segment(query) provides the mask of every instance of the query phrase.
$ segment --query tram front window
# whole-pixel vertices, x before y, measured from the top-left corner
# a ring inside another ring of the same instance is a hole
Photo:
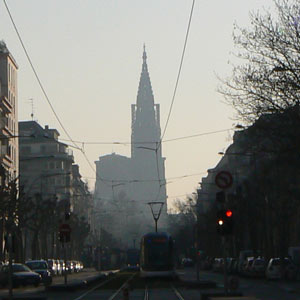
[[[168,251],[168,244],[166,243],[159,244],[157,243],[152,243],[150,247],[151,247],[151,250],[149,252],[149,262],[151,265],[155,265],[159,266],[166,265],[166,259],[167,259],[169,254]]]

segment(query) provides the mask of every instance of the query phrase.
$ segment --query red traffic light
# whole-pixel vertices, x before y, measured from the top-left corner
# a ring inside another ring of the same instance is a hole
[[[232,217],[232,211],[231,210],[227,210],[226,213],[227,218],[228,217]]]

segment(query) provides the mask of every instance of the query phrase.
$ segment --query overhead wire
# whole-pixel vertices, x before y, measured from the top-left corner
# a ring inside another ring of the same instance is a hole
[[[5,0],[2,0],[5,6],[13,26],[23,49],[26,57],[41,89],[44,95],[46,100],[50,107],[56,119],[65,133],[69,139],[64,141],[72,141],[73,145],[67,145],[81,151],[83,155],[88,163],[90,167],[96,174],[96,179],[100,178],[99,179],[104,182],[104,183],[108,181],[98,176],[96,171],[89,160],[85,152],[83,147],[81,148],[77,145],[78,141],[73,140],[69,133],[63,124],[55,110],[45,89],[37,72],[26,48],[22,38],[16,25],[10,10]],[[171,139],[163,141],[164,134],[165,135],[170,118],[175,99],[176,94],[181,73],[186,48],[190,29],[193,12],[194,8],[195,0],[193,0],[188,23],[184,44],[177,76],[173,94],[169,111],[166,123],[161,137],[159,142],[156,142],[157,146],[155,150],[156,158],[156,164],[158,175],[159,189],[157,198],[159,197],[161,186],[161,181],[159,172],[158,157],[158,150],[161,146],[161,142],[167,142],[185,139],[199,136],[204,135],[227,131],[229,129],[206,133],[205,133],[182,137]],[[133,143],[111,142],[82,142],[81,141],[82,145],[91,144],[119,144],[128,145]],[[140,142],[139,144],[153,143],[151,142]],[[138,181],[127,181],[130,182],[143,182],[140,180]],[[183,178],[189,176],[189,175],[180,177]],[[65,139],[60,139],[63,141]]]
[[[161,144],[167,128],[171,114],[174,103],[178,85],[181,73],[184,57],[187,43],[189,34],[192,17],[194,9],[195,0],[193,0],[189,18],[187,30],[186,32],[184,44],[182,53],[177,76],[173,94],[169,111],[163,133],[158,144],[157,143],[156,152],[155,151],[156,155],[157,165],[158,163],[158,151],[161,147]],[[159,197],[162,185],[159,182],[159,188],[156,201]],[[158,177],[160,181],[160,178],[159,169],[157,169],[158,171]]]
[[[5,6],[16,33],[23,49],[25,53],[25,55],[28,61],[40,87],[56,119],[65,133],[73,143],[73,144],[79,148],[76,144],[72,139],[68,132],[62,123],[52,104],[44,87],[34,66],[23,41],[16,25],[13,18],[9,8],[6,2],[6,0],[3,0]]]
[[[42,83],[38,74],[34,66],[32,61],[26,48],[22,38],[16,25],[12,15],[8,6],[6,2],[6,0],[3,0],[5,6],[8,13],[10,19],[17,35],[23,49],[25,53],[25,55],[28,61],[40,87],[44,95],[46,100],[50,107],[56,119],[63,130],[70,140],[78,150],[80,150],[92,170],[96,173],[96,171],[91,163],[88,158],[83,148],[81,149],[72,138],[64,126],[58,115],[55,110]]]
[[[102,178],[102,180],[108,182],[112,182],[112,185],[114,182],[119,183],[126,183],[131,184],[129,183],[146,182],[153,182],[160,181],[157,179],[148,179],[142,180],[138,179],[126,180],[121,180],[123,179],[118,180],[114,179],[115,180]],[[206,172],[201,172],[199,173],[190,174],[186,175],[178,176],[174,177],[166,178],[166,181],[170,180],[183,179],[189,177],[202,175],[208,173]],[[93,180],[95,180],[98,178],[96,177],[88,177],[82,176],[82,178]]]
[[[228,130],[233,130],[235,129],[233,126],[232,128],[222,129],[214,131],[207,132],[191,135],[184,136],[172,138],[173,139],[162,140],[161,143],[165,143],[175,141],[193,138],[201,136],[203,136],[215,134],[230,131]],[[86,145],[125,145],[144,144],[150,144],[159,143],[157,142],[119,142],[121,141],[115,142],[111,142],[91,141],[75,141],[76,143],[80,143]],[[61,139],[59,140],[63,142],[66,141],[71,141],[67,139]]]
[[[181,73],[186,48],[189,34],[192,17],[193,15],[195,0],[193,0],[189,18],[188,25],[186,33],[185,38],[183,49],[180,62],[179,68],[177,76],[174,90],[173,94],[169,111],[168,115],[161,139],[162,140],[166,132],[169,121],[174,103],[178,85]]]

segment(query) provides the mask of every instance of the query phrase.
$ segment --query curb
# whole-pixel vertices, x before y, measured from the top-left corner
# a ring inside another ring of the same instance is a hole
[[[13,298],[11,299],[18,300],[28,300],[30,299],[35,300],[47,300],[47,297],[36,296],[32,296],[33,295],[29,296],[13,296]],[[4,296],[6,297],[1,298],[1,300],[8,300],[10,299],[9,296]]]

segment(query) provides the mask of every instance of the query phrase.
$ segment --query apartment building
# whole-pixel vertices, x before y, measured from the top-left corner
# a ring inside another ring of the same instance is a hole
[[[19,171],[18,158],[18,100],[17,75],[18,65],[4,42],[0,40],[0,155],[1,165],[6,170],[9,175],[7,179],[13,179],[18,176]]]
[[[59,133],[56,129],[50,129],[46,124],[45,129],[35,121],[21,121],[19,124],[20,139],[19,137],[20,149],[20,186],[23,190],[26,196],[32,197],[36,194],[40,194],[43,199],[57,197],[58,201],[63,205],[65,211],[73,211],[74,205],[73,200],[72,177],[72,166],[74,159],[72,150],[65,144],[58,141]]]

